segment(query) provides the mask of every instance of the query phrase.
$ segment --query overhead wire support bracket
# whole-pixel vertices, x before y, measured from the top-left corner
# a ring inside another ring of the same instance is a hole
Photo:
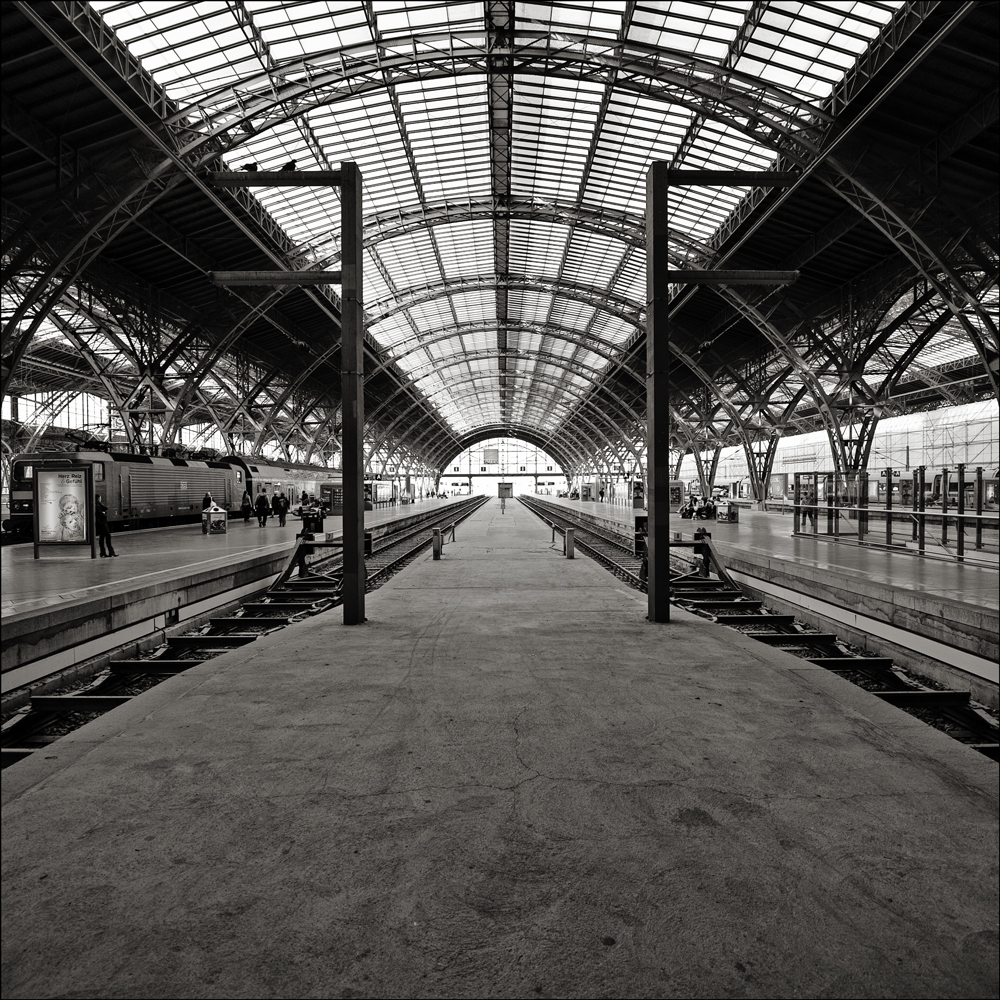
[[[254,162],[239,171],[208,171],[206,180],[214,186],[231,188],[282,187],[341,187],[341,271],[209,271],[209,279],[216,285],[302,286],[307,285],[340,284],[342,288],[340,343],[341,379],[343,510],[343,547],[342,594],[345,626],[365,623],[364,505],[363,492],[364,464],[364,336],[362,175],[354,161],[343,161],[340,170],[297,171],[293,169],[261,171]],[[286,165],[294,168],[294,160]]]
[[[646,540],[648,565],[647,586],[647,619],[653,622],[670,622],[670,496],[671,470],[670,443],[672,431],[670,409],[670,330],[671,286],[679,284],[716,286],[744,284],[787,285],[798,279],[799,271],[695,269],[674,269],[669,265],[671,236],[669,194],[674,187],[788,187],[801,179],[797,172],[672,169],[667,162],[653,162],[647,174],[646,191],[646,379],[648,535]]]

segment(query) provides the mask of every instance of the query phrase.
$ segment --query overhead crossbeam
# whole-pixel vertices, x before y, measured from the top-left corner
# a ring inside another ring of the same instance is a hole
[[[711,284],[726,285],[762,284],[769,285],[781,285],[793,283],[799,276],[799,271],[795,270],[786,271],[766,270],[728,270],[714,269],[700,270],[668,269],[666,273],[667,282],[701,285]]]
[[[292,171],[279,170],[275,171],[208,171],[208,180],[217,187],[240,188],[274,186],[286,187],[295,186],[311,187],[324,186],[341,186],[343,182],[342,171],[325,171],[321,170],[303,171]]]
[[[715,187],[724,186],[783,187],[793,185],[799,178],[799,173],[791,171],[700,170],[687,169],[667,169],[664,182],[669,186],[704,186]]]
[[[213,271],[208,273],[212,283],[219,286],[269,285],[273,286],[290,285],[309,285],[342,284],[342,271],[326,271],[310,270],[292,271],[270,270],[258,270],[256,271]]]

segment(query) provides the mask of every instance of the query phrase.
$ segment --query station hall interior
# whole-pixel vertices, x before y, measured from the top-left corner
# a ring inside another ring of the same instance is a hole
[[[996,997],[1000,565],[998,3],[891,0],[591,0],[2,2],[2,254],[3,996],[900,996]]]

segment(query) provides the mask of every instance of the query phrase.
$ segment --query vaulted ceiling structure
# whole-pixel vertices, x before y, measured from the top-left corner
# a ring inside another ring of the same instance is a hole
[[[879,415],[997,395],[998,171],[997,4],[984,2],[707,2],[425,3],[418,0],[99,3],[3,3],[3,385],[6,396],[52,389],[100,394],[124,415],[131,434],[145,421],[168,448],[189,423],[217,427],[235,448],[329,462],[339,449],[339,300],[336,287],[216,288],[207,277],[213,270],[337,269],[340,251],[338,193],[304,188],[215,189],[210,170],[330,169],[354,160],[364,177],[367,438],[372,453],[434,470],[472,442],[505,433],[538,444],[569,470],[640,462],[645,418],[645,177],[653,160],[679,168],[792,171],[788,188],[677,188],[671,196],[671,262],[677,268],[797,269],[801,277],[786,288],[673,286],[673,401],[678,447],[701,449],[742,441],[749,453],[775,434],[826,427],[842,464],[863,464],[863,441],[845,425],[873,426]]]

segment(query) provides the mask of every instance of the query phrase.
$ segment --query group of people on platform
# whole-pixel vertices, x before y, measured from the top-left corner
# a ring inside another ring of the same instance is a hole
[[[685,504],[680,507],[678,513],[682,519],[715,519],[717,515],[717,506],[714,500],[692,494],[688,498]]]
[[[290,505],[289,501],[284,492],[276,494],[269,498],[266,493],[260,493],[254,502],[249,492],[245,490],[241,502],[241,511],[245,523],[249,523],[251,515],[256,515],[259,527],[265,527],[269,516],[278,517],[279,527],[284,527],[286,523],[286,518]]]

